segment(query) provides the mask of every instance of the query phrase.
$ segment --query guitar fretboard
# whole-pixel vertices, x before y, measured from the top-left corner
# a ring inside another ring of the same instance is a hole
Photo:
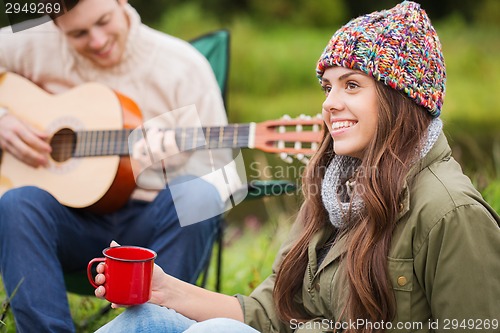
[[[251,130],[252,124],[233,124],[225,126],[213,127],[191,128],[181,128],[175,129],[175,136],[177,145],[180,151],[187,151],[199,149],[242,148],[251,147]],[[126,129],[120,130],[106,130],[78,131],[75,133],[76,137],[76,141],[72,156],[75,157],[100,156],[114,155],[127,156],[130,154],[129,149],[129,137],[132,142],[136,142],[144,137],[141,131]]]

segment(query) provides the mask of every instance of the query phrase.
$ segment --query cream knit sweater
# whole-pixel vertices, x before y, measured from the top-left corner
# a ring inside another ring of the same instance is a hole
[[[64,37],[53,23],[49,22],[30,29],[14,33],[8,28],[0,30],[0,72],[9,71],[22,75],[51,93],[60,93],[86,82],[96,81],[104,84],[134,100],[141,110],[145,122],[162,114],[163,124],[166,128],[202,126],[227,125],[227,119],[220,91],[208,61],[187,42],[154,30],[141,23],[139,15],[131,6],[127,5],[127,13],[130,19],[130,31],[123,61],[119,65],[104,69],[96,66],[91,62],[74,51],[67,43]],[[227,164],[232,159],[231,152],[226,150],[202,150],[194,153],[183,166],[174,166],[175,172],[166,173],[168,177],[185,173],[201,177]],[[164,188],[164,176],[158,170],[150,169],[141,174],[133,198],[150,201],[154,198],[160,189]],[[214,184],[225,201],[228,185],[233,191],[241,184],[234,168],[230,168],[232,175],[225,184],[213,179],[207,179]],[[196,105],[198,119],[193,119],[192,113],[173,111],[191,105]]]

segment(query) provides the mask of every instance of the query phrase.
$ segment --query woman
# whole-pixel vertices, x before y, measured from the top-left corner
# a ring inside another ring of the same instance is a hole
[[[399,332],[468,331],[499,331],[500,285],[495,277],[500,268],[500,218],[480,196],[452,156],[439,119],[445,91],[445,66],[438,37],[425,12],[415,3],[406,1],[393,8],[356,18],[335,33],[319,59],[317,73],[324,92],[323,115],[327,130],[323,143],[306,170],[303,183],[305,200],[287,243],[281,248],[272,273],[250,296],[229,296],[213,293],[178,281],[155,268],[152,303],[164,306],[147,305],[131,308],[103,328],[103,332],[135,328],[139,331],[186,332],[289,332],[317,331],[370,332],[395,331]],[[99,298],[106,292],[102,286],[95,290]],[[101,284],[105,281],[102,274],[95,279]]]

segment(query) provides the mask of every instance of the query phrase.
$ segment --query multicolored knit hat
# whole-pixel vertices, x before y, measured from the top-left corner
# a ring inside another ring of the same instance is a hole
[[[320,81],[327,67],[338,66],[360,70],[394,89],[402,91],[418,104],[426,107],[432,116],[439,117],[442,108],[445,91],[446,71],[439,38],[426,13],[419,4],[409,1],[405,1],[391,9],[375,12],[353,19],[337,31],[332,37],[325,49],[318,62],[316,72]]]

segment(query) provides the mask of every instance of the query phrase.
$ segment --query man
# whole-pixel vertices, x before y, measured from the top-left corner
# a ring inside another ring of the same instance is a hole
[[[20,285],[11,302],[18,332],[74,332],[64,284],[64,273],[84,270],[90,258],[102,256],[100,252],[114,240],[121,244],[145,246],[159,253],[156,262],[167,272],[185,281],[194,282],[208,259],[218,221],[217,212],[223,212],[219,185],[198,178],[214,169],[209,161],[228,161],[231,157],[224,151],[201,151],[194,153],[180,153],[171,133],[152,131],[151,137],[163,153],[174,156],[166,162],[151,166],[143,165],[135,190],[124,207],[111,213],[97,214],[85,209],[75,209],[62,205],[48,192],[33,186],[19,187],[6,192],[0,199],[0,269],[5,287],[9,295]],[[192,127],[200,123],[204,126],[225,125],[227,121],[220,92],[209,64],[190,44],[153,30],[142,24],[139,16],[126,0],[81,0],[67,13],[37,27],[16,33],[4,29],[0,34],[0,72],[13,72],[25,77],[50,93],[62,93],[85,82],[98,81],[134,100],[141,110],[145,123],[153,122],[170,127]],[[3,108],[0,114],[0,147],[32,168],[48,168],[51,164],[48,134],[30,125],[29,121],[16,116],[16,111]],[[185,228],[180,226],[179,215],[191,211],[213,211],[202,222],[191,220]],[[143,142],[138,155],[147,156],[148,145]],[[194,105],[196,112],[174,111]],[[68,117],[78,117],[74,110],[68,110]],[[165,190],[164,178],[173,179]],[[195,179],[194,186],[181,186]]]

